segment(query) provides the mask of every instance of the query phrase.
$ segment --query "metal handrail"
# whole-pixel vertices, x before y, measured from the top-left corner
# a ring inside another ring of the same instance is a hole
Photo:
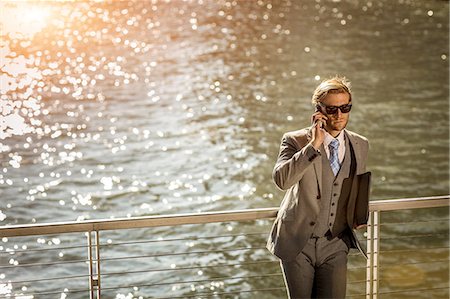
[[[100,257],[100,246],[105,247],[110,246],[167,241],[184,240],[179,238],[163,240],[142,240],[131,242],[121,242],[110,244],[100,244],[99,231],[157,227],[239,221],[248,221],[275,218],[278,212],[278,208],[260,208],[235,211],[225,211],[172,215],[165,215],[125,218],[113,219],[106,219],[38,224],[31,224],[7,226],[0,227],[0,237],[11,237],[60,234],[73,233],[77,232],[87,234],[88,246],[73,246],[77,248],[88,248],[88,256],[89,274],[81,276],[72,276],[72,278],[88,277],[90,298],[101,298],[100,290],[109,288],[101,288],[101,279],[108,276],[123,275],[123,272],[112,272],[100,273],[100,262],[137,258],[142,258],[159,256],[209,253],[210,251],[176,252],[122,257]],[[365,267],[353,267],[359,269],[366,269],[366,299],[375,299],[386,292],[380,292],[378,286],[380,279],[378,272],[379,266],[380,242],[380,229],[382,225],[380,218],[380,212],[387,211],[450,206],[450,194],[440,196],[382,200],[370,201],[369,206],[369,219],[367,229],[367,249],[368,259]],[[218,266],[216,265],[207,266],[203,265],[172,268],[155,268],[126,271],[127,274],[134,273],[188,270],[195,269],[205,269]],[[221,266],[231,266],[267,263],[277,263],[273,260],[261,260],[257,261],[232,263],[222,263]],[[29,267],[37,265],[50,265],[81,262],[80,260],[44,263],[24,264],[20,267]],[[262,249],[262,248],[243,247],[231,249],[223,249],[217,252],[241,250]],[[406,264],[433,263],[439,263],[446,260],[435,260],[431,261],[416,261]],[[232,235],[196,237],[192,239],[213,238],[231,236],[240,236],[241,234]],[[55,280],[59,277],[27,281],[27,282]],[[221,294],[219,293],[198,293],[195,297],[209,296],[208,294]],[[240,291],[238,293],[262,291],[258,289]],[[13,252],[24,252],[28,250],[13,250]],[[283,289],[278,287],[266,290]],[[5,268],[13,268],[17,266],[6,266]],[[264,234],[259,232],[252,235],[259,235]],[[30,249],[38,251],[42,249]],[[232,294],[232,291],[225,294]],[[55,250],[59,248],[51,248]]]
[[[429,208],[436,207],[449,206],[450,202],[450,195],[443,195],[441,196],[420,197],[414,198],[393,199],[385,200],[381,200],[371,201],[369,204],[369,209],[371,212],[376,211],[383,211],[402,210],[406,209]]]
[[[40,224],[33,224],[6,226],[0,227],[0,237],[8,237],[57,234],[63,233],[86,232],[91,232],[109,230],[129,229],[166,226],[173,226],[191,224],[201,224],[218,222],[239,221],[255,220],[276,217],[279,208],[261,208],[254,209],[231,211],[224,211],[166,215],[151,216],[111,219],[88,220],[80,222],[73,221],[69,222],[64,222]]]
[[[238,221],[245,221],[269,218],[275,218],[279,208],[259,208],[257,209],[252,209],[232,211],[224,211],[181,214],[137,217],[113,219],[106,219],[79,221],[63,222],[40,224],[33,224],[2,226],[0,228],[0,237],[11,237],[22,236],[43,235],[80,232],[93,232],[97,231],[139,228],[182,225],[189,224],[201,224],[217,222]],[[424,208],[450,206],[450,195],[414,198],[379,200],[369,202],[369,211],[386,211],[408,209]]]

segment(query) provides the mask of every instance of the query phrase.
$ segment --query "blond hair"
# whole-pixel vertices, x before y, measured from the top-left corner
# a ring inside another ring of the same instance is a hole
[[[345,77],[335,76],[331,78],[323,81],[318,85],[313,94],[312,99],[312,104],[316,104],[320,102],[330,93],[334,94],[339,93],[348,93],[351,101],[352,97],[351,92],[351,83]]]

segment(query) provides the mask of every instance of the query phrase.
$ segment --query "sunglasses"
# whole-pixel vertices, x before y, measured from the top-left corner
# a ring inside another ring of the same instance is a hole
[[[326,114],[330,114],[329,115],[338,113],[338,109],[343,113],[348,113],[351,111],[352,105],[351,103],[342,105],[340,106],[328,106],[324,104],[319,102],[319,105],[325,108],[325,110]]]

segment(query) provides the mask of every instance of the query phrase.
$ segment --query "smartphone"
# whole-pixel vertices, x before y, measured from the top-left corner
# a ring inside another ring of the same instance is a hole
[[[316,104],[315,108],[315,112],[319,112],[323,114],[323,112],[321,106],[318,104]],[[321,127],[323,130],[324,126],[323,122],[321,122],[321,123]]]

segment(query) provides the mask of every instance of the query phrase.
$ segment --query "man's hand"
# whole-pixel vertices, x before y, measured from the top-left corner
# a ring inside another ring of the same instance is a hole
[[[367,224],[363,224],[361,225],[354,225],[354,228],[357,230],[362,229],[367,227]]]
[[[312,121],[313,125],[312,130],[312,138],[311,142],[313,146],[316,150],[318,150],[324,141],[325,134],[325,130],[322,128],[325,126],[327,118],[323,113],[319,112],[315,112],[312,116]]]

